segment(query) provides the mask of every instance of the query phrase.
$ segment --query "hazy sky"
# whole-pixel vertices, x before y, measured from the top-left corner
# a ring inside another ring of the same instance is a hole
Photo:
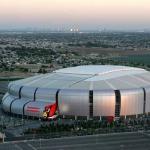
[[[150,0],[0,0],[0,29],[9,28],[46,28],[57,29],[58,27],[63,28],[69,28],[92,29],[104,28],[113,29],[150,29]]]

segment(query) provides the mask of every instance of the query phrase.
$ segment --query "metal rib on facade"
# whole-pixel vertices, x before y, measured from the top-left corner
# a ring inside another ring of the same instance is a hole
[[[21,91],[21,97],[28,99],[30,99],[34,100],[34,94],[36,89],[37,88],[33,87],[24,86]]]
[[[42,88],[38,88],[37,92],[36,93],[36,101],[49,102],[55,102],[55,100],[57,89]]]
[[[11,108],[11,113],[23,115],[23,108],[24,104],[28,102],[29,101],[31,100],[27,99],[29,100],[25,99],[20,99],[22,100],[18,99],[12,103]]]
[[[21,85],[17,85],[13,84],[10,88],[9,90],[9,94],[14,96],[19,97],[19,91],[21,87]]]
[[[95,90],[93,93],[93,115],[96,116],[114,116],[115,112],[115,94],[113,90],[101,91]]]
[[[142,88],[138,89],[134,89],[126,90],[120,90],[121,96],[121,106],[120,115],[123,116],[130,115],[143,114],[143,108],[144,94]]]
[[[146,87],[145,89],[146,95],[146,100],[145,111],[146,113],[150,112],[150,87]]]
[[[10,106],[13,100],[16,99],[14,96],[9,95],[8,97],[7,95],[7,98],[3,100],[3,102],[2,107],[4,111],[9,112],[10,112]]]
[[[89,91],[87,90],[62,90],[59,92],[58,101],[59,107],[59,111],[61,115],[66,115],[83,116],[89,116]]]

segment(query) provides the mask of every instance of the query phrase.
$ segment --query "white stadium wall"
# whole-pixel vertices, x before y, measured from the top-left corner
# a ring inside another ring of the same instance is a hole
[[[81,66],[59,70],[49,74],[36,76],[25,79],[12,82],[8,85],[8,91],[5,95],[2,100],[2,107],[4,111],[11,114],[15,114],[25,116],[31,116],[39,118],[45,117],[49,114],[51,119],[57,112],[57,115],[66,116],[72,116],[77,117],[83,116],[88,118],[99,117],[99,118],[104,117],[111,116],[115,117],[126,116],[146,114],[150,113],[150,73],[143,69],[129,67],[119,66],[107,66]]]
[[[115,92],[113,91],[100,91],[96,90],[98,91],[93,91],[93,115],[96,116],[114,116],[115,112]]]

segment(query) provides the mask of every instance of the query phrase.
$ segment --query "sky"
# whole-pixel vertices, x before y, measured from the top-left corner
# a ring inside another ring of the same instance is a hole
[[[150,30],[150,0],[0,0],[0,29],[28,29],[32,28],[41,29],[61,29],[78,28],[82,30],[94,30],[101,29],[106,28],[104,29],[121,30],[134,30],[136,29],[141,30],[146,29]]]

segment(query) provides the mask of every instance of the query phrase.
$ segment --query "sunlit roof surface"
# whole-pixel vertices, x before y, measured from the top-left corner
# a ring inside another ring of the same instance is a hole
[[[148,86],[150,85],[150,73],[147,71],[143,69],[131,67],[122,66],[106,65],[89,65],[87,66],[80,66],[68,68],[60,69],[48,74],[40,75],[17,81],[11,82],[11,84],[15,84],[17,85],[34,87],[47,88],[66,89],[64,88],[75,89],[96,89],[103,90],[108,89],[119,89],[136,88]]]

